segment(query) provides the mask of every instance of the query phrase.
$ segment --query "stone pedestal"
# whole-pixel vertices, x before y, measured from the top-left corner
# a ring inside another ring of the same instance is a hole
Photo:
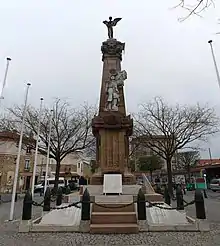
[[[103,112],[94,118],[92,123],[93,127],[93,133],[97,140],[96,143],[96,160],[98,165],[100,169],[100,172],[94,174],[91,180],[91,184],[103,184],[103,175],[109,173],[118,173],[122,174],[123,180],[123,184],[133,184],[135,181],[134,176],[127,171],[128,158],[129,152],[129,143],[128,138],[132,133],[133,124],[133,120],[128,116],[124,116],[119,112]]]

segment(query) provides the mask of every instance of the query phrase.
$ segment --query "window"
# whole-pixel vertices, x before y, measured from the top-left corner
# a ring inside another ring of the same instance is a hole
[[[80,163],[78,163],[78,169],[80,169]]]
[[[31,153],[31,149],[29,145],[26,150],[26,154],[30,154]]]
[[[25,160],[25,170],[29,170],[30,168],[30,160]]]

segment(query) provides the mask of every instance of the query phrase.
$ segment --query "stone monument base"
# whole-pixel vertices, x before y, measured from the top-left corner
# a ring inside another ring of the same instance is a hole
[[[122,175],[122,184],[125,185],[131,185],[136,184],[136,179],[134,175],[128,172],[127,172],[123,174]],[[103,185],[104,178],[104,174],[100,172],[96,172],[98,173],[93,174],[90,180],[90,184],[93,185]]]

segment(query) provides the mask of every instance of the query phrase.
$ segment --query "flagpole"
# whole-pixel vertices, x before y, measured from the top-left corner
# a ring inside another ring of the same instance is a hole
[[[3,82],[2,88],[1,92],[0,99],[4,99],[3,94],[4,88],[6,84],[7,77],[9,66],[9,64],[11,60],[12,59],[8,57],[6,58],[7,62],[5,72]]]
[[[40,132],[41,120],[42,106],[43,102],[43,98],[40,98],[41,102],[40,103],[39,118],[37,132],[36,144],[35,155],[34,164],[32,178],[32,187],[31,194],[32,192],[32,197],[34,197],[34,190],[35,180],[36,172],[37,162],[38,154],[39,138]]]
[[[47,155],[46,166],[45,178],[44,187],[44,194],[45,194],[47,187],[47,181],[48,171],[49,165],[50,149],[51,136],[52,120],[53,111],[52,109],[50,113],[49,128],[48,143]]]
[[[215,56],[214,51],[212,44],[212,40],[209,40],[208,42],[210,45],[212,56],[215,68],[217,79],[219,87],[220,87],[220,77],[218,68]]]
[[[6,85],[7,76],[8,74],[9,64],[11,60],[12,59],[8,57],[6,58],[7,62],[5,72],[3,82],[0,96],[0,100],[4,99],[3,94],[5,85]]]
[[[19,144],[18,148],[18,152],[16,162],[16,166],[15,170],[13,186],[12,197],[10,212],[10,215],[9,220],[12,221],[14,216],[14,211],[15,199],[17,187],[18,177],[19,171],[20,159],[22,147],[23,134],[24,130],[25,119],[27,108],[27,104],[29,88],[31,84],[29,83],[27,83],[27,87],[26,91],[25,100],[24,108],[22,116],[22,122],[20,136]]]

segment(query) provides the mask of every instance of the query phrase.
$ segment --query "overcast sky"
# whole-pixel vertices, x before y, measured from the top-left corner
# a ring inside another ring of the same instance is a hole
[[[170,102],[189,103],[208,102],[211,106],[215,106],[220,114],[220,90],[217,83],[216,76],[210,51],[207,41],[212,38],[217,58],[220,64],[220,36],[214,34],[220,30],[217,20],[219,16],[220,5],[216,5],[215,9],[211,8],[203,14],[204,19],[194,16],[182,23],[178,22],[178,17],[182,17],[187,13],[182,9],[171,9],[180,0],[156,0],[152,1],[140,0],[136,1],[122,0],[105,1],[101,0],[64,0],[0,0],[0,72],[2,81],[6,63],[5,58],[9,55],[12,59],[9,70],[7,84],[4,93],[5,99],[3,103],[4,107],[24,101],[25,84],[30,81],[32,85],[30,89],[29,102],[38,107],[40,101],[40,97],[44,97],[46,105],[51,105],[54,97],[69,99],[74,107],[86,101],[92,104],[98,103],[102,66],[100,47],[102,42],[107,39],[107,31],[102,21],[110,16],[123,18],[115,29],[115,35],[117,39],[126,43],[125,53],[121,67],[128,72],[128,79],[125,85],[125,93],[128,112],[135,112],[139,103],[150,100],[154,96],[162,96]],[[219,137],[211,140],[205,148],[211,147],[213,157],[220,158]],[[203,151],[203,157],[208,157],[208,150]]]

